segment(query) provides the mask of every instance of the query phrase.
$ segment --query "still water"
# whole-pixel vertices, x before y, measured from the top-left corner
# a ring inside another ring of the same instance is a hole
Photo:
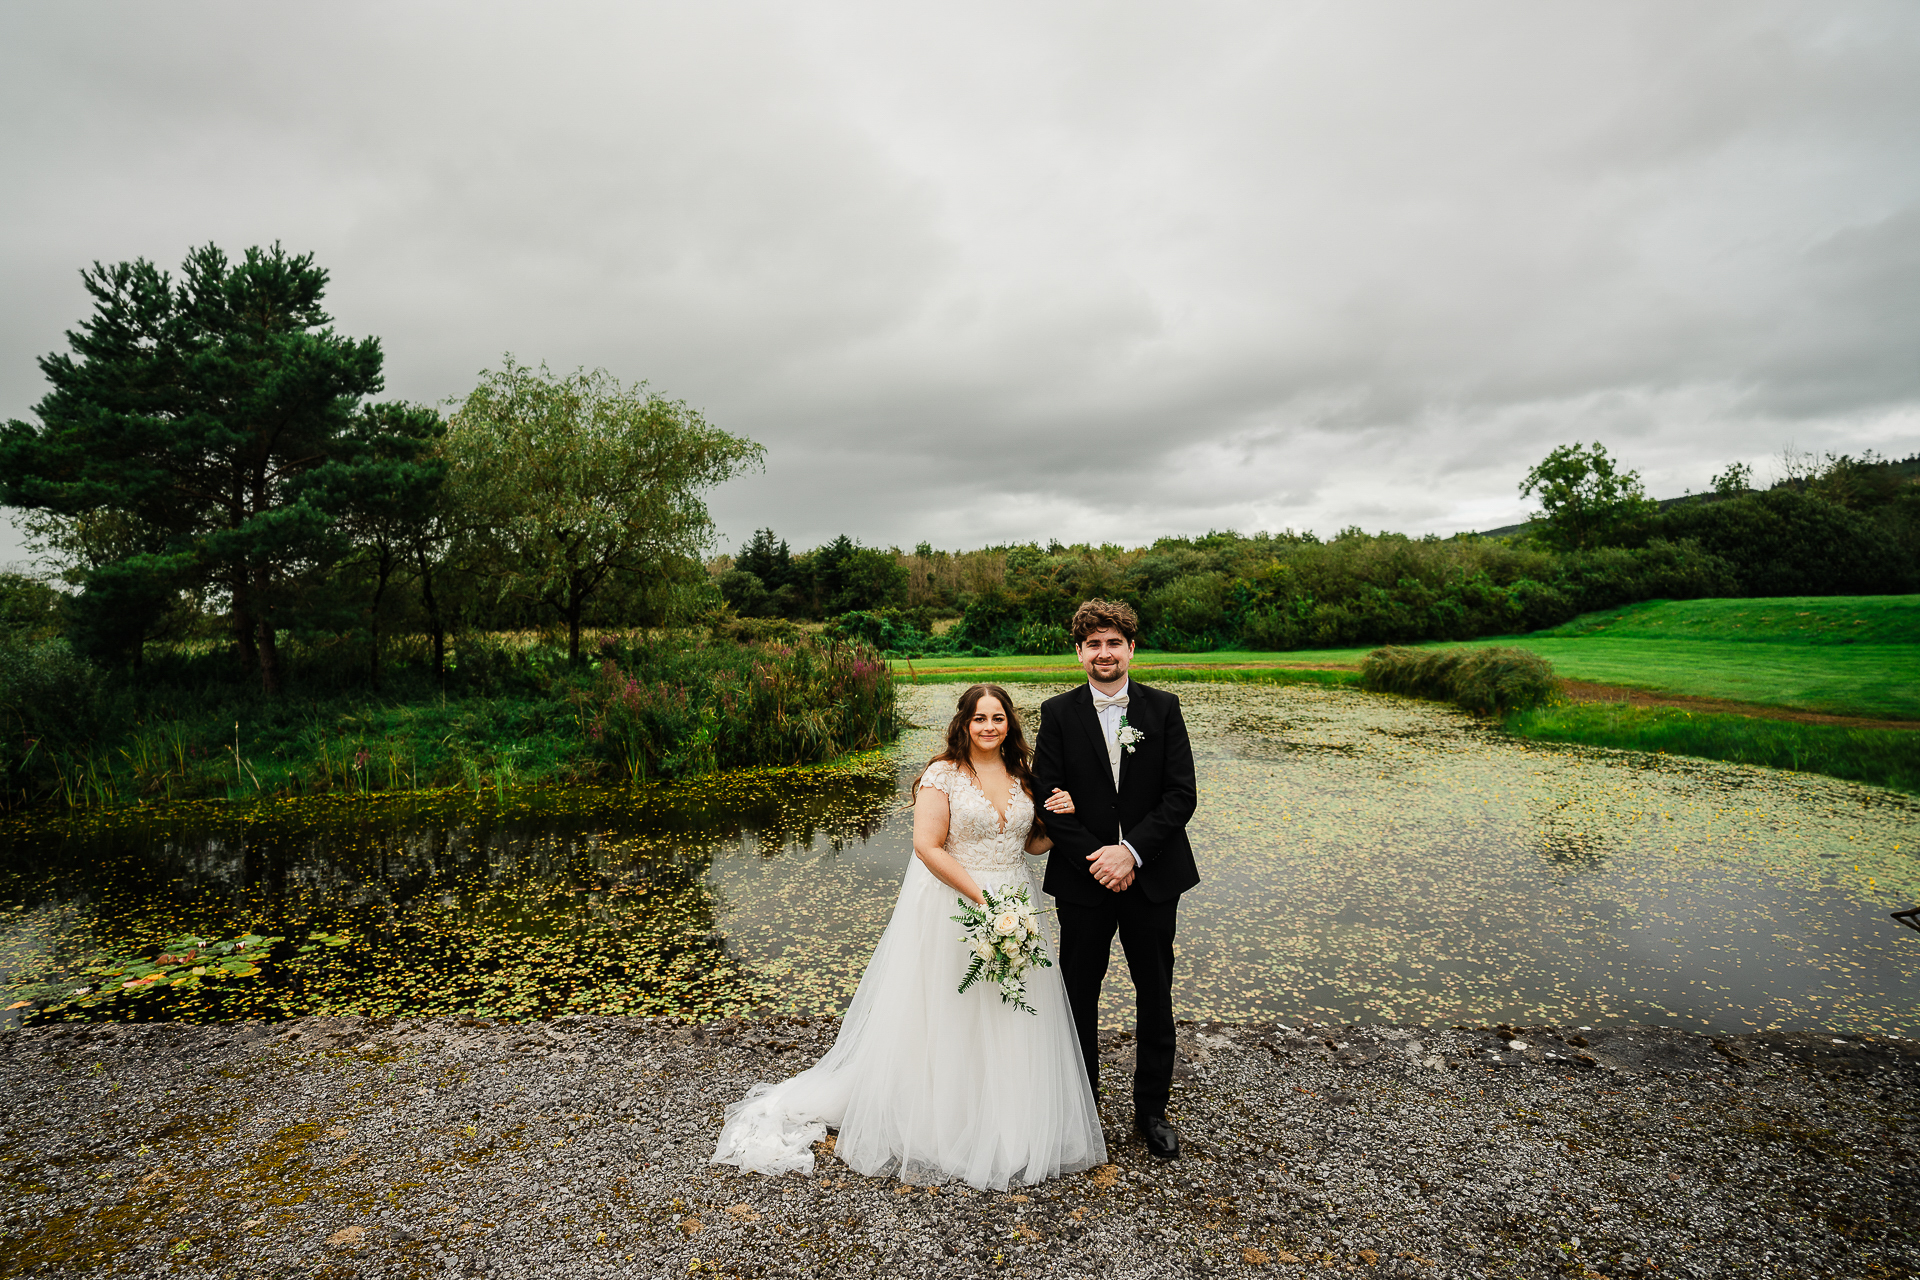
[[[1199,763],[1200,807],[1191,828],[1204,883],[1182,900],[1176,1003],[1182,1016],[1407,1021],[1657,1021],[1725,1032],[1777,1026],[1920,1034],[1920,936],[1887,917],[1920,898],[1915,799],[1851,783],[1711,763],[1514,742],[1444,707],[1339,688],[1179,685]],[[916,723],[894,751],[832,769],[744,774],[634,792],[545,790],[513,796],[300,800],[253,807],[179,806],[72,822],[38,819],[0,832],[0,977],[12,980],[9,1017],[224,1017],[351,1012],[533,1017],[569,1011],[713,1015],[751,1011],[838,1012],[853,991],[911,853],[906,786],[936,745],[958,687],[912,685],[901,692]],[[1116,962],[1104,1022],[1126,1024],[1132,995]],[[241,936],[256,937],[229,971],[194,964]],[[164,949],[179,963],[127,992]],[[1066,686],[1014,687],[1025,709]]]

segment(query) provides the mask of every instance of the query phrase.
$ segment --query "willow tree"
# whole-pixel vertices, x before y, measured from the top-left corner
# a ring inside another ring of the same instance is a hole
[[[500,371],[487,371],[448,422],[449,498],[485,551],[473,561],[491,566],[501,592],[543,605],[567,626],[570,660],[579,661],[581,625],[591,601],[619,574],[643,581],[670,576],[675,565],[703,553],[713,542],[713,524],[701,494],[744,469],[761,465],[763,446],[714,428],[684,402],[667,400],[649,391],[646,383],[625,384],[604,369],[561,375],[517,364],[509,354]]]

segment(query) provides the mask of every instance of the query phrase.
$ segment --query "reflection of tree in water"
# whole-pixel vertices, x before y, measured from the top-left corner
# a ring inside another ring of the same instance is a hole
[[[503,808],[488,798],[449,796],[383,803],[291,802],[240,812],[186,808],[148,818],[74,824],[12,841],[1,875],[14,902],[92,903],[92,925],[73,950],[124,954],[180,934],[283,933],[291,939],[260,979],[238,992],[187,992],[91,1011],[91,1017],[279,1017],[306,1013],[439,1014],[521,1017],[585,1011],[711,1016],[743,1010],[765,999],[765,982],[729,956],[715,927],[721,906],[706,877],[715,856],[753,834],[764,851],[825,840],[835,847],[868,837],[885,818],[893,793],[890,778],[792,772],[727,778],[634,793],[546,790]],[[355,939],[350,947],[300,954],[296,943],[316,930],[344,930]]]
[[[1546,807],[1537,816],[1534,831],[1535,844],[1545,859],[1556,865],[1595,869],[1603,865],[1617,850],[1621,834],[1610,827],[1605,819],[1590,812],[1583,813],[1575,801],[1563,801]]]

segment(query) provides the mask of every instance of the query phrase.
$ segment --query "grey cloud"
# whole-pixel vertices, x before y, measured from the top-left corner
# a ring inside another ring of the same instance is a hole
[[[1318,5],[440,5],[11,7],[0,11],[0,164],[11,197],[1,209],[0,413],[22,415],[41,392],[34,364],[85,311],[77,267],[141,254],[171,266],[191,244],[284,241],[328,265],[339,326],[386,342],[390,393],[433,402],[461,394],[502,353],[640,378],[769,446],[769,468],[713,495],[730,540],[768,523],[802,546],[846,531],[871,543],[1077,537],[1126,541],[1211,527],[1491,527],[1519,517],[1518,476],[1553,444],[1602,437],[1664,493],[1695,487],[1732,457],[1759,463],[1789,438],[1807,449],[1920,446],[1920,130],[1920,12],[1901,4],[1546,5],[1514,3]]]

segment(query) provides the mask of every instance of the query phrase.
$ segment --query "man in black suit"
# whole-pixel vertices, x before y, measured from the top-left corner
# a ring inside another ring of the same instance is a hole
[[[1117,930],[1137,993],[1137,1060],[1134,1081],[1135,1127],[1150,1152],[1164,1159],[1178,1156],[1178,1135],[1165,1118],[1176,1051],[1171,993],[1178,896],[1200,880],[1184,827],[1197,806],[1195,766],[1177,696],[1128,680],[1138,619],[1126,603],[1091,600],[1080,606],[1072,621],[1072,640],[1090,683],[1044,703],[1033,764],[1039,797],[1063,789],[1072,796],[1075,812],[1043,814],[1053,844],[1043,885],[1058,905],[1061,971],[1088,1071],[1098,1094],[1098,1003],[1113,938]]]

